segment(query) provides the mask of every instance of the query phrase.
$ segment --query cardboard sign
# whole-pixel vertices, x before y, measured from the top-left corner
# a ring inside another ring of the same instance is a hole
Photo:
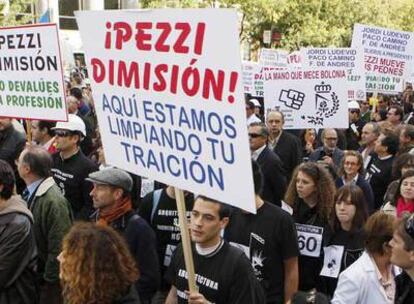
[[[365,83],[364,59],[362,51],[352,48],[305,48],[300,50],[303,60],[303,68],[305,69],[309,68],[322,69],[345,69],[347,73],[347,77],[349,82],[348,99],[351,100],[365,100],[366,96]]]
[[[285,117],[285,121],[284,128],[288,129],[323,128],[348,128],[348,87],[347,74],[345,70],[284,70],[282,71],[271,71],[264,74],[265,86],[264,84],[265,113],[273,109],[283,112]]]
[[[213,198],[255,213],[254,192],[246,124],[245,106],[242,89],[241,63],[237,27],[237,15],[234,10],[212,9],[165,9],[161,10],[126,11],[87,11],[75,12],[86,54],[103,145],[108,163],[128,171],[186,190]]]
[[[36,25],[0,28],[0,50],[2,54],[0,58],[0,116],[9,117],[31,119],[61,121],[67,121],[67,116],[62,69],[57,28],[55,24],[36,24]]]
[[[355,24],[352,39],[352,48],[356,48],[363,51],[364,55],[364,66],[367,73],[390,76],[408,78],[411,72],[411,66],[414,54],[414,33],[410,32],[400,31],[384,28],[359,24]]]
[[[274,49],[270,49],[262,48],[260,53],[259,60],[260,65],[266,67],[287,68],[288,66],[287,60],[288,52],[284,50]]]

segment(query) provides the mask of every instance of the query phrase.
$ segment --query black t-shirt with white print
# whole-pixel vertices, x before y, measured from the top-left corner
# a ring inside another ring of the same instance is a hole
[[[157,241],[157,250],[161,268],[162,277],[170,263],[172,255],[181,240],[181,236],[178,221],[178,214],[176,200],[167,195],[166,189],[154,190],[157,191],[162,191],[159,197],[159,202],[153,216],[151,221],[151,215],[153,207],[153,202],[154,192],[149,193],[143,198],[138,214],[146,220],[153,229],[156,235]],[[187,194],[185,198],[187,217],[190,217],[194,201],[192,194]],[[163,284],[162,289],[170,288],[168,285]]]
[[[221,245],[213,252],[205,256],[198,253],[193,243],[193,254],[196,283],[199,289],[199,293],[203,295],[209,302],[217,304],[261,304],[265,303],[265,299],[263,291],[254,274],[249,261],[241,250],[229,245],[226,241],[222,241]],[[166,274],[166,280],[176,287],[178,304],[188,304],[188,298],[185,291],[189,290],[187,281],[188,275],[185,266],[183,251],[182,246],[178,245]]]
[[[265,202],[257,211],[257,215],[243,212],[239,209],[233,212],[228,225],[225,230],[224,237],[230,244],[242,249],[250,260],[256,276],[260,282],[266,293],[267,303],[284,303],[284,262],[285,260],[299,255],[298,245],[295,224],[291,216],[286,212],[280,208],[272,204]]]
[[[374,199],[375,209],[377,210],[383,205],[384,196],[388,186],[392,180],[392,166],[394,158],[393,155],[385,159],[381,159],[376,155],[374,155],[369,164],[366,171],[366,179],[370,184],[374,194]]]

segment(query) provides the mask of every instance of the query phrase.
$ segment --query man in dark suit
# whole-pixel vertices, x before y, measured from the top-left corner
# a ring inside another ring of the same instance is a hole
[[[252,123],[249,128],[249,137],[250,147],[252,154],[252,159],[258,163],[263,173],[264,179],[264,185],[262,193],[262,198],[267,201],[279,206],[281,205],[281,201],[285,193],[287,183],[284,170],[280,158],[273,151],[268,148],[266,144],[269,133],[265,123]]]
[[[269,130],[268,147],[272,150],[278,155],[282,162],[283,168],[285,169],[287,176],[287,181],[290,181],[291,176],[296,166],[300,164],[302,157],[302,153],[301,144],[298,138],[294,135],[290,133],[283,131],[284,121],[284,115],[280,111],[273,110],[267,114],[266,124]]]
[[[324,129],[322,132],[322,138],[323,146],[317,148],[314,152],[309,155],[309,161],[313,162],[317,162],[325,166],[332,175],[335,180],[337,177],[336,173],[339,167],[344,154],[343,150],[342,150],[337,147],[338,137],[338,132],[334,129]]]

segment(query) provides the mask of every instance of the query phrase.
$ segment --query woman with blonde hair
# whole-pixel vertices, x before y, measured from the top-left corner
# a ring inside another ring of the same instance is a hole
[[[139,276],[135,261],[131,255],[127,246],[123,238],[115,231],[111,228],[106,226],[100,226],[90,223],[77,223],[71,229],[65,237],[63,241],[62,251],[58,258],[60,265],[60,276],[65,302],[69,304],[140,304],[139,298],[134,285]]]
[[[322,166],[312,162],[303,163],[297,167],[293,175],[285,197],[285,201],[293,210],[293,217],[296,224],[300,252],[299,261],[299,290],[307,291],[320,285],[319,275],[322,265],[322,258],[321,253],[330,231],[329,219],[334,205],[335,185],[329,172]]]

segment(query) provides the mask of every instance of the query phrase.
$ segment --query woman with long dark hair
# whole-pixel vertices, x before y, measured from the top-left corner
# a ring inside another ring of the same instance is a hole
[[[61,253],[58,257],[60,264],[60,276],[65,302],[69,304],[140,304],[139,298],[134,285],[139,276],[134,259],[131,255],[127,246],[123,238],[114,230],[107,226],[101,226],[90,223],[79,223],[74,225],[64,239]]]
[[[389,202],[383,207],[384,211],[388,212],[398,217],[402,217],[405,213],[410,214],[414,213],[414,170],[409,170],[404,172],[404,173],[399,181],[397,191],[393,200]]]
[[[322,249],[326,243],[327,236],[330,230],[329,221],[332,211],[335,192],[335,186],[331,176],[325,168],[312,162],[303,163],[297,167],[294,173],[285,196],[285,201],[293,210],[293,215],[296,225],[298,237],[298,243],[300,251],[299,262],[299,290],[307,291],[320,285],[319,276],[322,265]]]
[[[332,234],[324,249],[325,253],[336,253],[336,257],[336,259],[329,259],[328,257],[335,257],[333,254],[326,254],[324,262],[325,271],[323,270],[321,274],[325,293],[332,296],[335,291],[339,274],[348,267],[360,257],[364,250],[364,239],[363,226],[367,218],[367,212],[364,194],[358,185],[348,184],[339,189],[335,197],[335,207],[332,211],[332,215],[330,221],[332,229]]]

